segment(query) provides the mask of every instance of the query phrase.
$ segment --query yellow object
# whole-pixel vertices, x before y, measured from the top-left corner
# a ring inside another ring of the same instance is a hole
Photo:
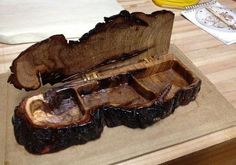
[[[154,3],[159,6],[163,7],[178,8],[182,8],[193,5],[197,4],[200,1],[198,0],[153,0]]]

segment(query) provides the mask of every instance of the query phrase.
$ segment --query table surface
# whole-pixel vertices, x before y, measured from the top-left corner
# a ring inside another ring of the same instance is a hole
[[[179,10],[173,10],[176,15],[171,42],[177,46],[200,70],[216,87],[225,98],[236,108],[236,44],[228,45],[230,46],[225,45],[220,41],[191,23],[182,17]],[[182,145],[178,145],[173,148],[153,153],[136,158],[136,159],[127,161],[127,164],[132,163],[151,163],[162,162],[202,149],[225,141],[236,137],[236,128],[232,128],[215,133],[211,135],[211,141],[208,141],[209,137],[203,137],[192,142],[188,142]],[[9,67],[13,59],[22,51],[33,44],[8,45],[0,43],[0,74],[3,73],[9,72]],[[161,9],[153,4],[151,0],[118,0],[119,3],[126,9],[130,11],[142,11],[150,14],[153,11]],[[228,6],[234,10],[236,7],[236,3],[232,0],[220,0],[221,3]],[[190,147],[192,143],[198,144],[197,148]],[[174,153],[173,151],[179,151]]]

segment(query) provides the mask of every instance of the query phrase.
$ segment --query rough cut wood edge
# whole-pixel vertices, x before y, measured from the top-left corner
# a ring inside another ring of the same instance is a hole
[[[127,11],[123,11],[119,14],[105,19],[105,23],[98,23],[94,29],[82,36],[78,42],[72,41],[68,43],[63,35],[55,35],[41,42],[35,44],[21,53],[13,62],[10,68],[12,73],[7,81],[19,89],[32,90],[37,89],[41,86],[40,75],[44,83],[50,83],[52,84],[60,81],[65,77],[77,73],[83,73],[102,65],[109,63],[112,61],[116,61],[136,55],[140,52],[147,51],[151,53],[154,52],[159,55],[167,53],[169,46],[171,33],[174,19],[174,15],[172,12],[163,10],[154,12],[151,14],[145,14],[140,12],[130,13]],[[121,44],[121,49],[118,54],[113,54],[114,48],[108,46],[103,49],[110,53],[104,54],[100,54],[92,48],[90,49],[92,53],[84,52],[78,56],[74,57],[75,56],[74,52],[80,52],[86,49],[89,45],[95,46],[109,44],[102,44],[106,42],[106,38],[115,38],[111,31],[109,36],[106,35],[108,30],[114,29],[120,32],[127,32],[132,27],[132,33],[124,33],[126,38],[133,38],[139,29],[145,29],[150,26],[155,26],[150,29],[150,27],[147,35],[141,35],[149,40],[144,39],[139,41],[140,42],[138,46],[132,43],[121,42],[116,39],[113,45]],[[73,58],[80,59],[84,58],[90,60],[87,65],[83,65],[84,60],[80,60],[80,62],[72,59]],[[100,37],[104,32],[106,36],[105,40]],[[122,51],[124,45],[126,45],[127,52]],[[74,61],[77,63],[73,65],[68,64]],[[95,52],[99,55],[94,56]],[[97,59],[92,60],[93,57]]]
[[[22,104],[16,107],[14,115],[12,121],[14,128],[14,132],[16,140],[19,144],[23,145],[28,152],[35,154],[42,154],[55,152],[69,147],[73,145],[83,144],[89,141],[94,140],[100,137],[104,127],[102,115],[102,112],[99,110],[91,113],[91,121],[81,124],[72,124],[68,126],[56,128],[48,128],[44,127],[42,128],[38,126],[33,124],[29,121],[24,113],[25,111],[21,112]]]

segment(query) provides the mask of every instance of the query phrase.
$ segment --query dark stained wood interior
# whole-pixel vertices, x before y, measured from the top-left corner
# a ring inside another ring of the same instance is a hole
[[[118,107],[122,107],[137,108],[148,106],[160,96],[163,91],[168,85],[171,87],[169,91],[164,99],[171,99],[176,94],[178,90],[187,87],[192,83],[194,79],[190,72],[189,72],[180,64],[176,60],[171,60],[163,63],[157,64],[145,69],[141,69],[137,71],[134,71],[128,74],[119,75],[94,82],[93,85],[83,85],[83,87],[78,87],[77,90],[80,96],[83,105],[85,109],[93,109],[102,106],[106,105],[110,105]],[[181,73],[185,73],[182,76]]]

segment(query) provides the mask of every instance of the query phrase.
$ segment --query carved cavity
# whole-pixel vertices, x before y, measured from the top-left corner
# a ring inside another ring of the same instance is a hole
[[[26,103],[26,109],[27,113],[31,120],[34,124],[42,126],[44,125],[49,126],[68,125],[72,123],[76,123],[80,121],[83,117],[83,114],[78,104],[77,99],[75,92],[71,88],[66,90],[56,92],[54,90],[46,92],[43,96],[42,94],[34,96],[28,99]]]

